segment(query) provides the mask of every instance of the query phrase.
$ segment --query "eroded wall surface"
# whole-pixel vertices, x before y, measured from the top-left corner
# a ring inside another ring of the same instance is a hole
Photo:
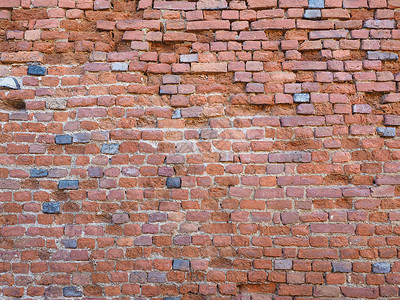
[[[399,299],[400,193],[400,80],[398,54],[400,47],[400,0],[258,0],[236,1],[214,0],[187,1],[47,0],[0,0],[0,164],[0,299],[47,299],[240,299],[244,300],[335,299]]]

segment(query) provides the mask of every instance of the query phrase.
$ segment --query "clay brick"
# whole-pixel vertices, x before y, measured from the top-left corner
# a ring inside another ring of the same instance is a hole
[[[122,30],[140,30],[145,29],[159,31],[161,27],[161,25],[160,21],[154,20],[126,20],[122,21],[117,21],[116,24],[117,29]]]
[[[154,1],[153,5],[154,9],[173,10],[194,10],[196,6],[196,4],[192,2],[184,1]]]
[[[212,30],[229,30],[230,28],[230,22],[226,20],[216,20],[214,21],[199,21],[187,22],[186,26],[187,30],[191,31]]]
[[[277,29],[290,29],[295,28],[295,20],[291,19],[286,19],[288,20],[264,20],[256,21],[251,23],[251,29],[254,30],[258,30]]]
[[[192,63],[191,66],[191,72],[198,73],[214,73],[227,72],[227,63]]]
[[[0,60],[0,92],[3,103],[0,119],[1,136],[0,151],[0,217],[2,221],[1,281],[0,290],[5,298],[114,298],[129,297],[174,300],[195,297],[253,300],[301,298],[391,298],[399,296],[399,265],[395,260],[400,242],[397,234],[400,157],[398,101],[400,76],[397,71],[400,33],[398,22],[399,0],[258,0],[236,1],[214,0],[187,1],[141,0],[130,3],[106,0],[13,0],[0,2],[0,19],[3,26]],[[45,274],[33,283],[32,274]]]

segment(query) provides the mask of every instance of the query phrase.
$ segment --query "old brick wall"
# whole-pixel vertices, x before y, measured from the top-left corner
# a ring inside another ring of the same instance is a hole
[[[59,0],[0,0],[0,164],[0,299],[47,299],[209,299],[276,300],[328,298],[399,299],[400,269],[400,211],[400,67],[397,53],[400,49],[400,0],[257,0],[236,1],[216,0],[183,1]]]

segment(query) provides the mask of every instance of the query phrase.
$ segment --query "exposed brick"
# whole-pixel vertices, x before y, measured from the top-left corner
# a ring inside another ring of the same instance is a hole
[[[400,49],[399,0],[182,0],[142,0],[125,2],[106,0],[0,0],[1,45],[0,62],[0,217],[1,221],[0,298],[43,299],[214,299],[256,300],[321,299],[393,299],[399,296],[398,232],[400,183],[399,98],[400,79],[398,53]]]

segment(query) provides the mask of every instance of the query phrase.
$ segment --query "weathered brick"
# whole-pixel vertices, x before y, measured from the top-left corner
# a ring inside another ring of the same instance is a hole
[[[46,73],[46,68],[44,67],[34,65],[30,65],[29,67],[28,65],[28,75],[44,76]]]
[[[177,177],[173,178],[167,178],[166,184],[168,188],[180,188],[181,186],[181,178]]]
[[[48,175],[48,170],[46,169],[31,169],[30,172],[30,177],[34,178],[38,178],[47,177]]]
[[[216,73],[227,72],[227,63],[192,63],[191,66],[191,72],[198,73]]]
[[[384,125],[391,126],[400,126],[400,116],[394,115],[384,115]]]

